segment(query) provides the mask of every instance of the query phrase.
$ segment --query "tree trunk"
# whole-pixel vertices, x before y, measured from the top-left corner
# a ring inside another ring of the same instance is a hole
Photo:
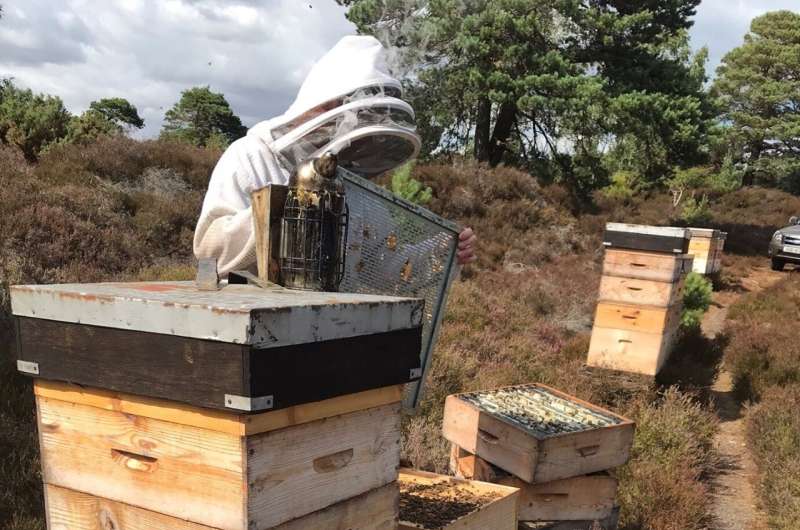
[[[494,129],[489,147],[489,162],[492,167],[498,165],[502,160],[503,155],[506,150],[506,143],[509,138],[517,116],[517,107],[515,102],[506,102],[501,106]]]
[[[477,161],[484,162],[489,160],[490,148],[491,118],[491,110],[492,106],[488,97],[484,97],[479,101],[475,128],[474,147],[474,156]]]

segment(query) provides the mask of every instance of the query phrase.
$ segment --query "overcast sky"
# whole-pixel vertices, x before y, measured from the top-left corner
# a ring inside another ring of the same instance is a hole
[[[334,0],[0,0],[4,13],[0,23],[0,77],[14,77],[18,84],[62,97],[68,109],[76,114],[86,109],[91,101],[105,97],[125,97],[137,106],[146,123],[143,136],[157,135],[165,110],[174,104],[182,90],[195,85],[210,85],[213,90],[223,92],[246,126],[283,112],[290,103],[306,72],[317,58],[342,36],[355,32]],[[713,72],[723,55],[741,42],[753,17],[771,9],[798,9],[798,0],[702,0],[691,35],[694,48],[707,45],[710,51],[709,74]]]

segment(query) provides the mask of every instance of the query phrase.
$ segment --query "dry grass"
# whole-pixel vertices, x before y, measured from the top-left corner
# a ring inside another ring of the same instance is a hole
[[[747,431],[749,443],[762,473],[759,490],[762,501],[768,513],[769,528],[777,530],[795,530],[800,524],[800,416],[796,413],[800,405],[800,385],[794,384],[786,387],[773,387],[764,392],[762,401],[757,405],[749,408],[747,415]]]
[[[736,393],[743,400],[759,400],[769,388],[800,383],[800,348],[796,340],[796,328],[800,313],[800,277],[792,273],[775,285],[759,293],[745,296],[730,309],[728,333],[729,343],[725,353],[726,365],[733,375]]]
[[[38,166],[28,166],[19,155],[7,149],[0,149],[0,326],[0,463],[0,528],[12,530],[32,530],[44,527],[35,420],[30,380],[16,374],[10,324],[8,285],[20,283],[87,282],[114,279],[185,279],[192,276],[190,261],[192,233],[202,198],[202,190],[197,189],[200,174],[208,172],[211,153],[200,155],[153,142],[140,143],[122,139],[110,139],[86,148],[61,148],[46,155]]]
[[[759,487],[760,500],[768,515],[769,527],[778,530],[796,529],[800,524],[800,416],[796,413],[800,405],[800,348],[794,335],[800,313],[800,275],[791,274],[770,288],[744,297],[730,309],[729,342],[725,352],[725,362],[734,375],[735,388],[740,399],[757,403],[747,409],[747,437],[761,473]]]

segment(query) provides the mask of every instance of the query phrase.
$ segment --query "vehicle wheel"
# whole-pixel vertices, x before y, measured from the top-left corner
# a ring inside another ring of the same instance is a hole
[[[785,261],[780,259],[774,258],[772,258],[771,266],[772,270],[777,271],[783,271],[785,263]]]

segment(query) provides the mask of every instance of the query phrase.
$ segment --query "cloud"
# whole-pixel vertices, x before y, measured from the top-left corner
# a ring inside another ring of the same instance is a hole
[[[703,46],[709,46],[709,61],[706,69],[712,78],[717,67],[726,53],[743,43],[744,36],[748,31],[752,19],[766,12],[784,9],[789,10],[800,11],[797,0],[703,0],[699,6],[694,21],[694,25],[690,31],[693,48],[698,49]]]
[[[291,103],[301,82],[313,63],[342,36],[354,33],[354,28],[344,17],[344,10],[330,0],[272,0],[268,1],[181,0],[66,0],[57,4],[46,0],[3,0],[4,16],[0,23],[0,77],[11,76],[21,85],[60,96],[72,112],[81,112],[94,100],[105,97],[125,97],[137,106],[147,125],[142,136],[155,136],[159,131],[164,112],[178,100],[181,91],[193,86],[208,85],[215,91],[222,92],[247,126],[281,113]]]

